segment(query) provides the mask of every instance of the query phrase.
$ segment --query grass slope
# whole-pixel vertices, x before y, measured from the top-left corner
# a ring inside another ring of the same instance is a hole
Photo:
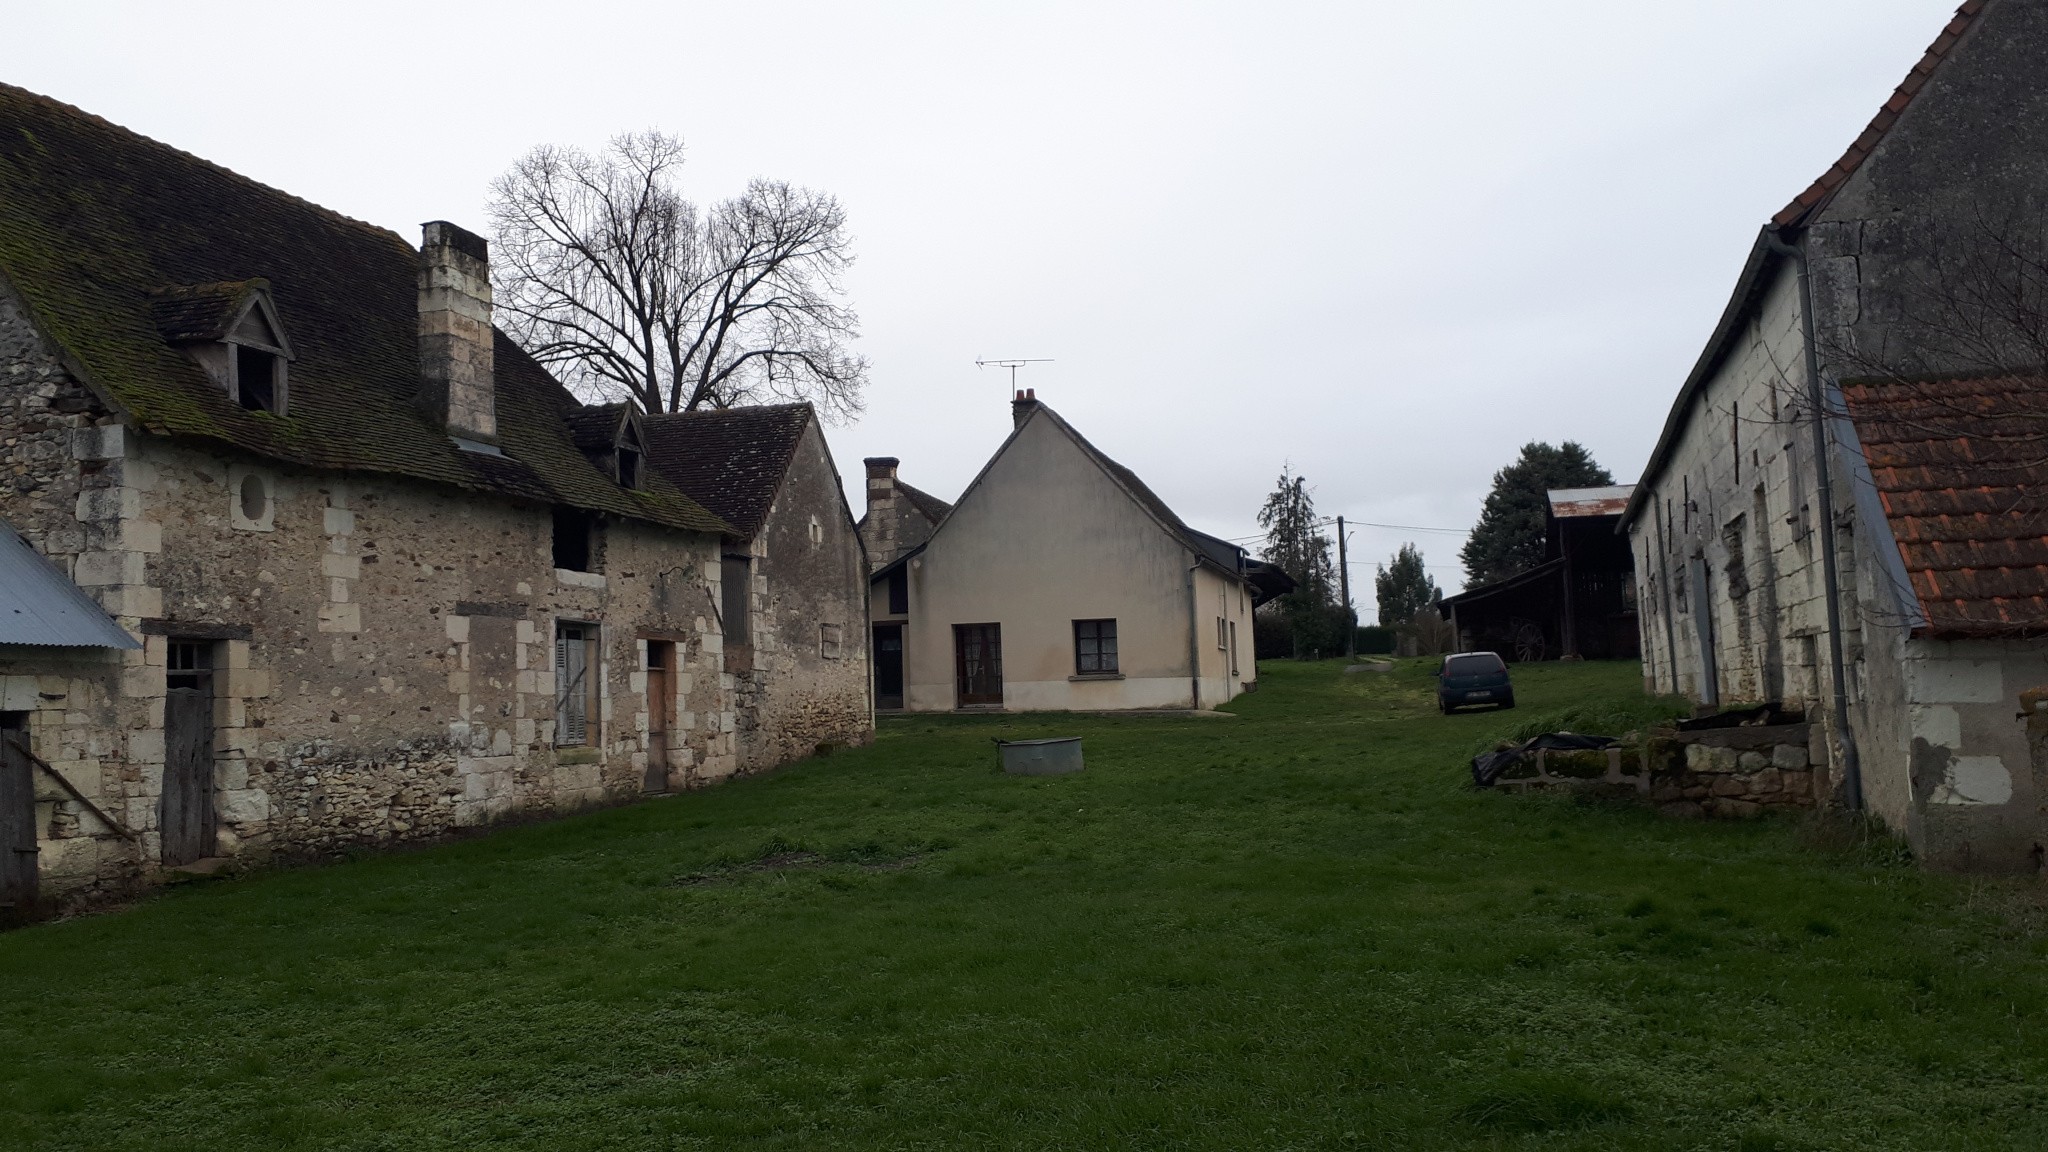
[[[1236,719],[1010,717],[891,720],[876,747],[712,790],[401,855],[181,888],[127,911],[0,935],[0,1146],[103,1149],[1250,1148],[2036,1149],[2045,1146],[2042,927],[2029,886],[1923,875],[1882,842],[1820,841],[1800,823],[1679,824],[1631,810],[1467,790],[1463,760],[1483,740],[1568,708],[1617,722],[1660,710],[1639,696],[1632,665],[1518,668],[1519,712],[1437,717],[1426,672],[1410,662],[1391,674],[1343,674],[1339,665],[1269,665]],[[1069,778],[994,775],[990,736],[1084,734],[1089,770]]]

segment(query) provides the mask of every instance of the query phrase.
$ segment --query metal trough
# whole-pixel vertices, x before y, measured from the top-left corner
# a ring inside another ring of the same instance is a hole
[[[1016,741],[997,741],[1005,774],[1047,775],[1077,772],[1083,769],[1082,738],[1069,737]]]

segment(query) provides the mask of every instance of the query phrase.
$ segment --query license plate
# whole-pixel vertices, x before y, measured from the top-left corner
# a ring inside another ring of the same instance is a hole
[[[1486,699],[1491,697],[1492,693],[1488,690],[1482,690],[1478,691],[1471,691],[1466,694],[1468,699]]]

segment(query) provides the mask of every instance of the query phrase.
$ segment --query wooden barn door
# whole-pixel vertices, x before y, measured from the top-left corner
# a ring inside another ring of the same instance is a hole
[[[645,696],[648,716],[647,764],[643,780],[643,791],[650,793],[666,792],[669,786],[669,760],[671,717],[674,707],[674,691],[671,671],[674,661],[675,643],[667,641],[648,640]]]
[[[211,857],[215,851],[213,687],[212,645],[206,642],[173,641],[169,644],[165,714],[165,763],[160,819],[163,864],[169,867]]]
[[[1001,705],[1004,699],[1001,660],[1000,624],[989,623],[955,625],[957,689],[959,706]]]
[[[0,923],[27,916],[34,908],[38,895],[38,864],[33,770],[27,752],[27,736],[21,715],[0,713]]]

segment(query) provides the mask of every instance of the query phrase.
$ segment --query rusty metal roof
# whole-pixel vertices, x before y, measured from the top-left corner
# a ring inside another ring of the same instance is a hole
[[[1626,510],[1635,488],[1633,484],[1586,488],[1549,490],[1547,494],[1551,515],[1558,518],[1618,516]]]
[[[1915,633],[1934,637],[2048,635],[2048,380],[2007,376],[1988,378],[1844,383],[1842,390],[1908,578],[1927,621]]]
[[[0,521],[0,644],[15,645],[139,649],[142,645],[114,622],[95,601],[41,555],[4,521]]]

